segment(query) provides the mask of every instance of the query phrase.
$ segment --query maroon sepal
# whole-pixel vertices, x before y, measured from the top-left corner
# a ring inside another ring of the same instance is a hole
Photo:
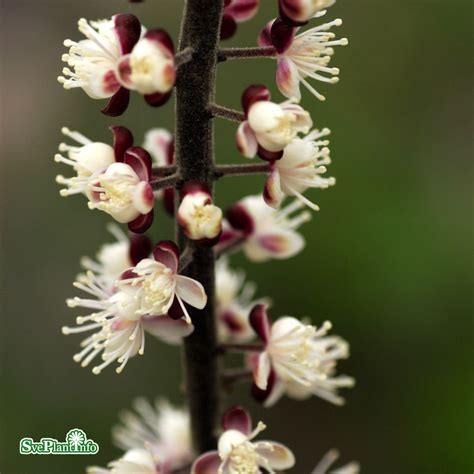
[[[132,221],[128,223],[128,228],[131,232],[139,234],[146,232],[152,224],[154,217],[154,213],[153,208],[149,213],[140,215]]]
[[[267,314],[267,304],[259,303],[254,306],[250,312],[249,317],[249,322],[251,326],[264,344],[268,343],[270,336],[270,323],[269,318]]]
[[[275,152],[272,152],[265,149],[259,145],[258,144],[257,154],[260,158],[266,161],[272,162],[273,161],[281,159],[283,155],[283,150]]]
[[[230,408],[222,415],[221,424],[223,431],[232,430],[237,430],[241,432],[246,435],[248,435],[251,433],[252,425],[252,421],[250,415],[247,410],[240,406],[235,406]]]
[[[177,272],[179,261],[179,250],[177,246],[173,241],[169,240],[163,240],[158,242],[155,246],[153,250],[153,256],[156,261],[161,263],[171,269],[175,273]]]
[[[163,207],[167,213],[171,216],[174,216],[175,212],[175,197],[174,188],[165,188],[164,190],[163,188],[162,201]]]
[[[168,316],[172,319],[177,320],[181,319],[184,315],[183,310],[176,297],[177,296],[175,296],[172,304],[168,311]]]
[[[172,91],[168,91],[170,92],[162,93],[158,92],[151,94],[144,95],[144,99],[148,105],[152,106],[153,107],[158,107],[163,105],[167,103],[170,98],[172,94]]]
[[[271,369],[267,382],[267,388],[264,390],[260,389],[254,382],[252,385],[251,390],[251,394],[254,399],[260,403],[264,403],[268,399],[272,392],[276,382],[276,375],[273,369]]]
[[[171,36],[165,30],[160,28],[161,29],[155,29],[149,30],[145,33],[144,37],[150,40],[155,41],[161,44],[166,47],[170,51],[170,55],[174,55],[174,45]]]
[[[270,100],[271,96],[270,92],[266,86],[257,84],[249,86],[245,89],[241,97],[241,102],[246,118],[250,108],[253,103],[260,101],[266,101]]]
[[[285,0],[279,0],[279,15],[282,20],[289,25],[295,27],[302,26],[308,23],[308,21],[296,21],[289,17],[285,12],[285,8],[284,4]],[[286,8],[290,9],[290,6]]]
[[[251,234],[254,230],[254,222],[252,217],[247,211],[244,206],[239,203],[237,203],[226,211],[226,217],[229,222],[233,228],[241,231],[246,234]]]
[[[115,117],[122,115],[128,107],[130,99],[130,91],[122,86],[109,100],[108,104],[100,111],[104,114],[108,116]]]
[[[113,144],[116,162],[123,162],[125,153],[127,149],[133,146],[134,139],[132,133],[128,128],[120,126],[113,126],[109,127],[113,134]]]
[[[124,159],[124,163],[130,166],[134,171],[137,175],[141,181],[149,182],[151,178],[152,172],[152,161],[151,157],[147,151],[141,147],[130,147],[125,153]]]
[[[279,54],[284,53],[291,45],[294,39],[296,30],[293,26],[286,24],[280,17],[273,22],[271,29],[271,37],[272,43]]]
[[[132,14],[125,13],[127,14],[118,14],[113,17],[114,19],[115,29],[120,43],[122,56],[123,55],[129,54],[140,38],[141,32],[141,25],[137,17]]]
[[[125,280],[132,279],[138,277],[138,274],[133,271],[134,270],[128,269],[121,273],[118,279],[119,280]]]
[[[233,17],[229,15],[224,14],[222,18],[222,20],[220,32],[220,39],[223,40],[229,39],[234,36],[235,33],[237,29],[237,24]]]
[[[151,241],[147,236],[138,234],[130,234],[129,256],[131,261],[134,266],[138,264],[142,260],[149,257],[151,253],[152,249],[152,245]]]

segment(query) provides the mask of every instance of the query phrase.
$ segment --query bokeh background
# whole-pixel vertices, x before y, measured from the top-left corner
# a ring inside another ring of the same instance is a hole
[[[329,18],[343,17],[344,23],[337,33],[350,39],[350,47],[338,49],[334,63],[342,69],[340,84],[320,87],[329,99],[323,104],[305,92],[303,105],[312,112],[316,124],[333,128],[331,175],[337,176],[336,188],[309,194],[323,209],[303,228],[308,248],[294,259],[258,265],[237,256],[232,261],[258,283],[259,295],[273,295],[275,302],[273,313],[311,317],[316,324],[330,318],[336,332],[351,341],[351,358],[341,365],[341,371],[357,377],[357,388],[346,392],[348,403],[342,409],[316,399],[303,403],[286,400],[268,412],[250,401],[245,387],[228,401],[239,400],[250,407],[255,417],[267,421],[269,437],[288,443],[297,453],[298,463],[292,473],[307,474],[328,448],[339,447],[343,461],[360,460],[364,474],[462,474],[473,471],[472,394],[472,168],[471,116],[472,1],[410,0],[402,3],[390,0],[341,0],[329,11]],[[111,444],[110,430],[120,409],[129,407],[133,397],[162,395],[183,404],[179,351],[148,338],[145,357],[132,360],[119,377],[110,369],[97,377],[71,361],[80,337],[60,335],[61,325],[73,323],[74,312],[65,307],[64,299],[74,293],[71,283],[79,270],[79,256],[94,254],[103,242],[112,240],[104,227],[109,220],[104,213],[88,211],[83,198],[60,199],[54,176],[65,169],[53,161],[63,124],[97,140],[109,140],[108,124],[122,124],[131,127],[139,142],[150,126],[173,127],[173,103],[157,110],[145,106],[136,94],[124,118],[113,120],[98,113],[102,104],[87,99],[81,90],[66,92],[57,83],[63,38],[78,38],[76,19],[109,17],[115,12],[133,10],[147,26],[165,26],[177,38],[182,0],[149,1],[132,7],[123,0],[5,0],[1,1],[2,195],[2,277],[0,467],[2,474],[79,474],[91,462],[104,465],[120,453]],[[263,82],[274,88],[274,61],[265,59],[242,62],[229,62],[218,67],[218,102],[238,108],[241,90],[250,83]],[[70,456],[19,456],[18,443],[23,436],[62,438],[71,427],[80,427],[101,446],[95,459]],[[263,177],[225,179],[217,186],[217,198],[222,207],[262,187]],[[261,26],[276,13],[276,0],[263,0],[257,19],[240,26],[237,36],[226,45],[252,45]],[[217,123],[217,160],[222,163],[242,162],[233,144],[234,125]],[[172,238],[172,220],[159,216],[151,234],[157,238]]]

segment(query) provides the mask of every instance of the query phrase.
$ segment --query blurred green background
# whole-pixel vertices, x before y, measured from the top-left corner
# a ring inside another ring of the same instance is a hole
[[[328,448],[339,447],[343,461],[360,460],[364,474],[468,473],[473,471],[472,392],[472,167],[471,116],[472,1],[413,0],[405,2],[386,0],[339,0],[327,17],[345,19],[337,34],[349,37],[350,47],[338,49],[333,63],[342,69],[340,84],[320,87],[329,100],[322,104],[305,92],[302,104],[311,111],[316,124],[333,129],[331,174],[337,177],[337,187],[324,192],[309,192],[322,209],[303,230],[308,242],[306,250],[291,261],[277,261],[262,265],[249,263],[240,255],[234,259],[259,286],[259,294],[274,296],[273,314],[311,316],[315,324],[330,318],[336,332],[351,341],[351,358],[339,370],[357,377],[357,388],[346,392],[348,403],[342,409],[316,399],[303,403],[284,400],[273,410],[264,410],[250,401],[245,387],[227,402],[241,401],[269,425],[268,437],[286,442],[297,453],[298,463],[292,473],[307,474]],[[145,106],[136,94],[124,118],[112,120],[98,113],[102,103],[89,100],[80,90],[65,92],[57,82],[64,38],[78,39],[77,18],[105,18],[118,11],[134,11],[147,27],[164,26],[177,38],[182,1],[149,1],[132,7],[123,0],[2,0],[2,70],[2,277],[0,464],[2,474],[71,474],[83,472],[86,464],[105,464],[120,453],[111,445],[110,430],[119,409],[128,408],[136,395],[165,395],[178,404],[183,401],[179,386],[181,379],[180,352],[148,337],[145,357],[132,360],[120,376],[110,369],[98,377],[71,361],[80,337],[60,335],[61,325],[72,324],[75,313],[64,306],[64,299],[74,294],[71,284],[79,269],[80,255],[94,255],[101,243],[112,240],[104,228],[109,219],[102,213],[89,211],[81,197],[60,198],[53,176],[66,170],[53,162],[63,124],[97,140],[109,141],[108,124],[122,124],[131,127],[139,142],[150,126],[173,127],[173,104],[157,110]],[[274,83],[275,62],[265,59],[244,62],[234,61],[218,66],[218,102],[238,108],[241,90],[250,83],[267,83],[279,98]],[[22,436],[62,438],[71,427],[80,427],[101,446],[95,459],[63,456],[19,456],[18,442]],[[263,0],[257,18],[239,27],[238,35],[226,45],[253,45],[259,29],[276,14],[276,0]],[[224,207],[245,194],[259,192],[264,178],[223,180],[217,187],[217,201]],[[233,144],[234,124],[217,123],[217,160],[222,163],[242,162]],[[172,220],[160,215],[152,231],[155,238],[172,238]]]

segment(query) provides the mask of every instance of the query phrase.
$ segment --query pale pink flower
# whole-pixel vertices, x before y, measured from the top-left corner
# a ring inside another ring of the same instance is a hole
[[[252,309],[249,317],[250,323],[264,344],[263,351],[249,358],[254,370],[254,382],[253,395],[267,406],[271,406],[284,394],[297,399],[303,399],[315,395],[337,405],[342,405],[344,400],[338,393],[338,389],[342,387],[353,387],[354,379],[347,376],[334,377],[337,361],[349,357],[349,347],[347,342],[337,336],[326,336],[332,325],[326,321],[319,329],[313,326],[305,324],[293,317],[285,316],[278,319],[272,324],[268,318],[265,305],[259,304]]]
[[[242,249],[249,260],[257,262],[263,262],[272,259],[286,259],[296,255],[304,248],[305,242],[303,236],[296,230],[303,224],[311,219],[311,215],[307,210],[296,215],[292,215],[303,207],[302,203],[296,200],[278,211],[267,205],[261,195],[245,197],[227,210],[223,233],[217,248],[219,252],[230,252]]]
[[[359,474],[360,470],[359,463],[353,461],[341,467],[334,469],[329,470],[331,466],[339,457],[339,452],[333,448],[332,450],[328,451],[321,460],[311,473],[312,474]]]
[[[321,82],[333,84],[338,82],[339,69],[328,65],[334,52],[334,46],[344,46],[348,44],[347,38],[335,39],[335,34],[329,30],[334,26],[340,26],[342,22],[341,18],[309,29],[297,34],[298,28],[289,27],[280,19],[269,22],[259,36],[259,46],[273,46],[277,53],[275,57],[277,61],[276,83],[281,93],[288,98],[297,101],[301,100],[301,84],[309,90],[318,100],[325,100],[324,96],[312,86],[308,79],[312,79]]]
[[[195,461],[191,469],[191,474],[240,474],[244,473],[257,474],[265,472],[272,474],[293,467],[296,462],[293,453],[283,444],[272,441],[254,441],[255,437],[267,427],[261,421],[253,431],[250,415],[246,410],[240,407],[233,407],[224,413],[222,421],[223,432],[219,438],[217,451],[211,451],[203,454]]]
[[[311,18],[319,16],[324,13],[324,9],[328,8],[334,4],[336,0],[279,0],[279,10],[281,18],[290,25],[298,25],[303,24],[310,20]]]
[[[124,289],[129,288],[136,292],[135,301],[137,305],[134,313],[138,316],[149,316],[159,314],[168,314],[174,318],[184,318],[187,323],[191,322],[185,303],[198,309],[203,309],[207,302],[207,296],[201,283],[191,278],[178,274],[179,258],[179,252],[175,243],[171,241],[160,241],[153,250],[153,258],[147,258],[142,260],[134,267],[128,271],[128,276],[118,283],[119,287]]]
[[[238,23],[241,23],[249,20],[255,16],[258,10],[259,4],[259,0],[224,0],[224,8],[221,26],[220,37],[223,40],[231,38],[236,32]]]
[[[279,104],[270,101],[270,91],[264,86],[253,85],[248,87],[242,95],[242,104],[246,119],[239,125],[236,135],[238,149],[245,157],[252,158],[256,155],[269,161],[281,158],[284,148],[300,133],[307,133],[313,124],[308,112],[290,100]]]
[[[270,166],[271,170],[266,182],[263,195],[266,203],[273,207],[278,208],[285,196],[295,197],[307,206],[316,211],[320,208],[302,194],[309,188],[325,189],[335,184],[335,179],[331,177],[327,178],[323,176],[327,170],[326,166],[331,163],[328,145],[330,141],[320,140],[331,132],[327,129],[320,130],[314,130],[303,138],[296,138],[284,148],[282,159],[271,162]]]
[[[87,468],[86,473],[89,474],[164,474],[164,472],[161,468],[159,458],[155,456],[146,448],[135,448],[126,452],[124,456],[118,459],[113,461],[108,464],[109,469],[92,466],[92,467]]]

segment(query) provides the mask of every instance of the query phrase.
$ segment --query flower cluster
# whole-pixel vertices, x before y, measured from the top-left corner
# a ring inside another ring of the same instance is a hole
[[[67,64],[58,80],[66,89],[81,88],[91,99],[109,99],[102,113],[116,117],[126,112],[132,90],[142,95],[149,106],[161,106],[169,100],[176,82],[178,95],[187,87],[194,97],[177,105],[176,158],[174,133],[160,127],[146,131],[143,146],[135,146],[132,131],[122,126],[111,126],[112,143],[94,142],[82,134],[64,127],[61,132],[73,142],[60,144],[54,161],[72,167],[71,177],[57,176],[61,196],[83,194],[90,209],[104,211],[120,224],[127,224],[127,234],[116,223],[108,226],[116,241],[102,245],[94,259],[83,257],[82,269],[73,286],[85,294],[67,300],[68,307],[88,310],[75,318],[76,326],[63,326],[63,334],[87,333],[73,359],[83,367],[93,364],[92,373],[98,374],[111,364],[117,364],[116,372],[121,373],[131,358],[144,354],[147,333],[169,344],[179,344],[196,329],[185,348],[193,380],[205,381],[198,391],[211,390],[200,362],[234,352],[242,354],[242,367],[211,374],[209,379],[220,381],[225,390],[238,380],[249,380],[253,397],[268,408],[284,396],[302,400],[314,395],[339,406],[345,403],[338,389],[354,386],[354,378],[336,373],[338,362],[349,355],[349,344],[338,336],[330,335],[331,324],[327,321],[317,327],[289,315],[271,321],[267,313],[271,298],[256,296],[256,285],[246,280],[244,271],[232,269],[229,256],[240,250],[252,262],[289,259],[301,253],[306,243],[299,229],[319,207],[306,196],[307,190],[333,187],[335,179],[326,175],[330,159],[328,128],[314,126],[311,114],[300,105],[303,86],[321,101],[325,99],[311,81],[337,83],[340,69],[329,66],[335,46],[347,45],[347,38],[337,39],[332,30],[342,24],[340,18],[302,30],[308,22],[324,16],[335,0],[278,0],[278,17],[265,24],[255,48],[218,48],[216,42],[234,36],[238,24],[256,16],[260,0],[222,0],[220,12],[212,5],[211,21],[198,25],[205,11],[194,12],[193,29],[187,24],[196,3],[187,3],[180,50],[176,55],[171,37],[162,28],[146,29],[134,14],[117,14],[106,20],[78,20],[78,29],[85,39],[63,42],[69,50],[61,59]],[[250,414],[240,405],[229,409],[222,416],[222,428],[215,450],[198,454],[193,434],[203,430],[196,429],[195,408],[206,409],[202,401],[191,405],[190,414],[159,399],[154,405],[137,398],[133,411],[125,411],[113,431],[114,443],[125,452],[105,468],[89,467],[88,474],[171,474],[190,470],[191,474],[277,474],[296,465],[293,453],[281,443],[255,439],[266,427],[261,421],[253,428]],[[259,84],[249,85],[241,95],[242,113],[209,102],[215,93],[199,85],[200,76],[213,82],[215,64],[227,58],[268,56],[276,59],[276,86],[286,99],[273,101],[269,88]],[[246,158],[260,157],[262,165],[222,165],[213,163],[210,122],[213,116],[241,122],[236,131],[237,150]],[[266,176],[263,192],[242,197],[223,212],[213,198],[214,181],[226,175],[264,172]],[[165,211],[175,219],[179,245],[167,239],[154,244],[145,233],[154,221],[155,199],[161,199]],[[328,451],[312,474],[325,474],[337,458],[337,451]],[[331,473],[357,474],[359,467],[353,462]],[[204,327],[211,331],[205,345],[201,339]],[[209,423],[206,445],[210,445],[214,434]]]
[[[150,254],[151,244],[146,237],[133,235],[128,243],[123,235],[119,234],[119,239],[116,243],[104,245],[98,253],[98,263],[87,258],[83,259],[83,265],[88,273],[79,275],[73,286],[88,294],[88,298],[75,297],[66,301],[70,308],[80,307],[92,310],[90,315],[76,317],[76,327],[63,326],[62,331],[65,335],[92,331],[96,331],[81,342],[81,351],[72,358],[84,367],[89,365],[93,359],[100,355],[102,362],[92,368],[93,374],[98,374],[106,367],[116,361],[120,364],[116,370],[118,374],[123,370],[129,359],[137,355],[143,355],[145,346],[145,332],[171,344],[178,344],[194,330],[184,302],[199,308],[204,308],[207,299],[204,289],[199,282],[178,274],[179,255],[175,244],[167,241],[159,242]]]
[[[67,89],[82,88],[91,99],[102,99],[109,98],[109,104],[101,111],[106,115],[119,116],[128,108],[131,89],[144,95],[146,102],[153,106],[162,105],[168,100],[175,82],[176,72],[173,43],[169,35],[161,29],[146,30],[133,14],[117,14],[109,20],[88,21],[82,17],[78,22],[78,30],[87,38],[79,41],[65,40],[64,45],[69,48],[69,52],[63,55],[62,60],[69,65],[63,69],[63,76],[59,76],[58,81]]]
[[[66,187],[60,191],[61,196],[67,196],[75,194],[84,194],[88,199],[88,206],[90,210],[97,209],[107,213],[120,223],[127,223],[130,231],[137,233],[145,232],[153,222],[153,210],[154,202],[153,189],[151,185],[152,175],[152,161],[148,152],[143,148],[133,146],[133,136],[129,130],[124,127],[115,126],[111,128],[114,138],[113,146],[99,142],[93,142],[79,133],[71,131],[64,127],[62,133],[77,142],[79,146],[60,143],[59,152],[67,153],[66,157],[60,154],[55,154],[55,161],[70,165],[77,174],[69,179],[59,174],[55,180]]]

